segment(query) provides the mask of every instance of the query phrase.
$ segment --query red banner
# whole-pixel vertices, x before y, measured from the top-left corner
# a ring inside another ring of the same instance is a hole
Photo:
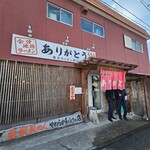
[[[112,71],[105,70],[101,70],[101,90],[107,90],[112,89],[112,74],[113,76]]]
[[[110,71],[106,70],[102,70],[100,71],[101,79],[101,90],[105,90],[118,89],[124,89],[125,87],[125,74],[127,73],[123,72]]]
[[[125,74],[127,73],[123,72],[119,72],[118,75],[118,89],[124,89],[125,87]]]
[[[101,90],[106,90],[107,89],[106,86],[107,82],[106,84],[107,77],[106,79],[106,70],[101,70],[100,74],[101,76],[100,75],[101,79]]]
[[[112,88],[112,80],[113,74],[112,73],[114,72],[110,71],[107,71],[107,80],[106,81],[107,85],[106,86],[107,90],[111,90]]]
[[[123,77],[122,72],[118,72],[118,89],[122,89],[123,85],[123,80],[122,82],[123,78],[122,80]]]
[[[117,89],[118,81],[118,72],[114,71],[113,72],[113,76],[112,85],[112,89]]]

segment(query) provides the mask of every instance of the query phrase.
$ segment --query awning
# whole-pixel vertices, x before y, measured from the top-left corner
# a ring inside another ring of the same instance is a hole
[[[78,68],[86,69],[89,68],[93,69],[97,69],[98,66],[111,67],[118,68],[126,70],[131,70],[135,69],[138,65],[133,64],[129,64],[121,62],[111,61],[113,60],[108,60],[100,58],[97,58],[91,57],[87,60],[85,60],[76,64],[75,66]]]

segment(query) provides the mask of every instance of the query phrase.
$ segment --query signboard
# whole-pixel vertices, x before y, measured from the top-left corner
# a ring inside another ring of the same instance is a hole
[[[82,94],[82,88],[80,87],[75,87],[75,94]]]
[[[126,73],[122,71],[122,72],[113,71],[105,70],[100,70],[101,80],[101,90],[105,90],[118,89],[124,89],[125,87],[125,75]]]
[[[72,85],[70,87],[70,100],[75,100],[75,87],[76,86]]]
[[[0,135],[0,143],[6,141],[19,138],[33,134],[43,131],[50,130],[58,128],[67,126],[72,124],[81,123],[83,120],[82,116],[80,111],[75,113],[74,113],[68,116],[66,116],[59,118],[54,119],[39,123],[26,124],[21,126],[16,126],[12,128],[4,130],[1,130],[0,133],[1,137]]]
[[[12,39],[12,41],[11,54],[25,56],[30,57],[34,57],[39,58],[56,60],[63,61],[72,62],[77,63],[87,59],[90,57],[96,57],[96,53],[94,52],[81,49],[73,47],[67,46],[60,44],[50,42],[37,39],[33,38],[31,38],[19,35],[13,34]]]

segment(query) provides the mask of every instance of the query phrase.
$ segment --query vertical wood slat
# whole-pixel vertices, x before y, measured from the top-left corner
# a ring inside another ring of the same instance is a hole
[[[147,107],[146,105],[147,109],[148,117],[150,120],[150,93],[149,95],[150,91],[150,77],[147,76],[145,79],[145,85],[146,89],[145,87],[145,92],[147,100]]]
[[[45,69],[45,65],[42,69],[42,74],[41,74],[43,81],[43,93],[42,91],[43,98],[41,99],[42,109],[42,115],[43,117],[45,112],[44,109],[44,104],[46,96],[45,93],[45,89],[46,91],[45,86],[45,73],[46,75]]]
[[[11,123],[12,118],[11,115],[12,110],[11,112],[12,108],[14,99],[14,94],[15,82],[16,68],[16,63],[17,65],[16,61],[14,65],[12,62],[11,62],[13,70],[12,72],[12,76],[11,89],[10,93],[11,93],[9,98],[10,98],[11,103],[9,109],[9,118],[8,123]],[[17,106],[17,103],[16,104]]]
[[[2,65],[0,66],[3,68],[2,71],[2,80],[1,81],[2,85],[1,83],[2,86],[0,94],[2,104],[1,105],[1,109],[0,120],[0,124],[2,124],[4,119],[3,119],[5,115],[5,110],[6,112],[5,107],[6,101],[5,96],[6,92],[5,94],[6,88],[6,79],[7,75],[6,77],[7,71],[7,69],[8,61],[3,61]]]
[[[19,64],[20,68],[20,75],[19,73],[20,79],[20,86],[19,84],[20,88],[20,94],[21,92],[20,96],[20,100],[19,111],[20,117],[18,118],[22,119],[22,115],[23,111],[22,113],[22,107],[23,101],[22,101],[24,96],[23,91],[24,84],[23,83],[23,76],[24,74],[22,66],[23,67],[21,64]]]
[[[3,122],[6,123],[7,121],[7,116],[9,104],[10,99],[9,98],[9,92],[8,92],[10,89],[9,83],[10,77],[10,68],[9,70],[10,65],[11,64],[7,63],[7,68],[6,66],[7,74],[6,81],[5,85],[6,83],[6,88],[5,93],[7,94],[4,94],[5,102],[5,118],[3,118]]]
[[[41,113],[41,117],[43,115],[42,112],[42,105],[41,101],[42,97],[42,92],[41,91],[43,87],[41,86],[43,86],[42,83],[41,69],[41,66],[39,66],[37,76],[38,74],[37,78],[38,84],[37,94],[38,96],[36,102],[36,108],[37,112],[36,110],[37,113],[36,114],[38,118]],[[38,104],[39,102],[39,106]]]
[[[33,118],[31,116],[35,116],[35,107],[34,103],[36,98],[36,91],[37,83],[33,81],[35,80],[35,78],[34,73],[34,71],[36,75],[36,73],[34,69],[34,64],[32,64],[31,71],[31,79],[30,77],[31,83],[30,82],[31,86],[32,92],[30,99],[31,97],[30,101],[31,105],[30,106],[31,108],[30,113],[30,118]],[[34,84],[35,83],[35,86],[33,86]],[[31,100],[32,98],[32,102]]]
[[[40,84],[38,79],[39,71],[38,72],[39,68],[38,66],[37,69],[35,69],[36,72],[33,85],[35,82],[36,87],[35,88],[35,94],[34,107],[34,114],[37,119],[38,115],[37,106],[36,103],[37,105],[37,99],[40,98],[39,93],[38,95],[39,87],[38,85]],[[40,104],[39,103],[39,105],[40,105]]]
[[[149,106],[149,101],[147,91],[146,80],[146,76],[143,80],[144,89],[145,99],[145,109],[147,117],[150,118],[150,117],[149,108],[148,110]]]
[[[84,117],[85,121],[87,118],[87,110],[86,105],[87,107],[86,102],[86,75],[87,71],[85,70],[83,70],[81,74],[82,74],[82,89],[83,87],[82,91],[83,89],[82,98],[82,104],[81,109],[82,107],[82,113]]]
[[[21,98],[20,100],[21,94],[21,87],[22,83],[21,85],[21,79],[20,75],[21,73],[20,64],[17,64],[17,68],[16,79],[16,95],[18,96],[16,96],[18,103],[18,105],[16,105],[16,118],[15,116],[14,121],[17,121],[18,123],[20,116],[20,108],[21,104],[20,106],[21,102]]]
[[[7,113],[6,117],[7,115],[7,120],[5,120],[5,123],[9,122],[8,123],[10,122],[10,111],[12,103],[12,98],[11,100],[12,94],[13,83],[14,79],[13,80],[14,74],[13,76],[14,72],[14,66],[11,62],[9,67],[13,68],[12,69],[11,71],[9,68],[10,74],[9,72],[10,76],[10,80],[7,82],[9,82],[8,85],[9,85],[8,92],[8,103],[7,101],[8,105],[8,111],[5,113]],[[8,79],[8,76],[7,77]]]
[[[129,86],[130,96],[130,112],[133,112],[133,99],[132,92],[133,94],[132,84],[133,83],[129,82]]]
[[[81,104],[80,100],[81,96],[77,96],[76,101],[70,101],[68,96],[69,90],[69,85],[74,84],[77,86],[81,86],[81,78],[78,69],[68,68],[53,66],[34,64],[27,63],[23,63],[15,61],[0,60],[0,114],[0,124],[5,124],[17,122],[32,119],[36,119],[37,117],[52,116],[56,116],[76,111],[81,109]]]
[[[3,65],[4,61],[0,61],[0,123],[1,125],[2,115],[3,101],[4,99],[2,98],[3,88],[4,83],[3,85],[4,80],[3,75],[4,70],[3,72],[4,68]]]
[[[142,94],[141,92],[142,96],[143,104],[144,112],[144,116],[147,116],[147,111],[146,102],[146,98],[144,86],[144,80],[143,78],[141,82],[141,86],[142,90],[141,88]]]

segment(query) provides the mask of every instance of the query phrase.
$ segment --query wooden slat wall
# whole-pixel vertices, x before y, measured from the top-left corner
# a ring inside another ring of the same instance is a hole
[[[150,93],[149,95],[150,91],[150,77],[146,77],[145,79],[144,77],[144,81],[145,85],[144,84],[145,88],[145,95],[146,101],[147,115],[150,120]]]
[[[23,120],[27,120],[34,119],[47,116],[55,116],[62,115],[66,113],[74,112],[80,110],[81,110],[81,95],[76,95],[76,100],[72,101],[69,100],[69,86],[73,84],[73,85],[81,87],[81,74],[79,69],[63,67],[60,67],[44,65],[25,63],[9,61],[4,60],[0,60],[0,124],[8,124],[14,122],[18,122]]]

